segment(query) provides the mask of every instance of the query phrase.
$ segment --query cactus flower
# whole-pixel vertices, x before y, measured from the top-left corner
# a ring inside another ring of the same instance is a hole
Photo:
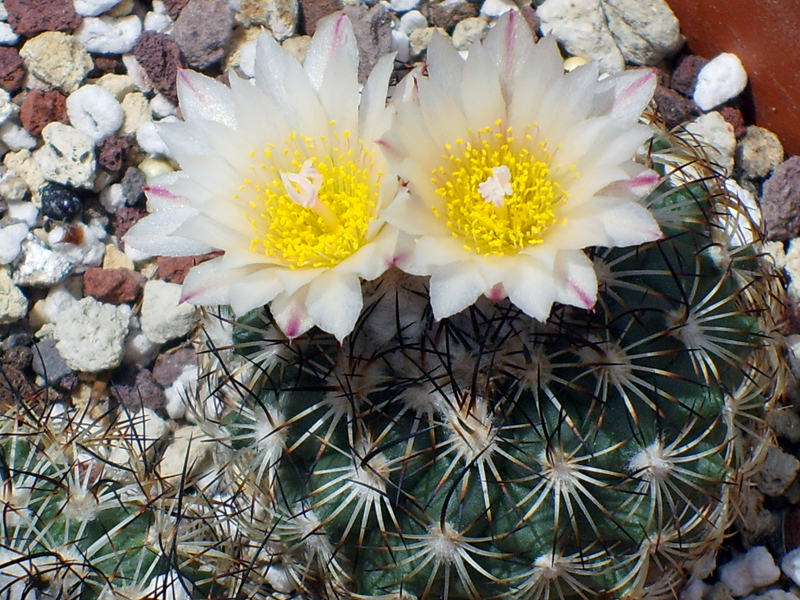
[[[417,70],[399,91],[394,122],[380,143],[408,186],[408,194],[400,194],[383,214],[387,221],[416,238],[415,250],[403,269],[417,275],[430,275],[431,304],[436,318],[448,317],[471,305],[482,293],[495,300],[507,297],[528,315],[544,322],[554,301],[591,310],[597,298],[597,276],[584,248],[632,246],[661,238],[658,222],[639,201],[660,181],[658,175],[632,160],[637,150],[652,134],[650,128],[637,121],[655,92],[656,76],[650,69],[631,70],[598,81],[597,66],[591,63],[566,74],[554,39],[547,37],[536,45],[528,26],[514,10],[501,19],[483,43],[473,44],[465,61],[444,37],[435,37],[429,47],[427,76]]]
[[[274,318],[287,337],[294,338],[315,325],[341,339],[351,331],[363,305],[360,280],[373,280],[393,264],[397,233],[378,216],[394,195],[398,185],[375,142],[388,126],[385,100],[394,57],[381,58],[361,93],[357,77],[358,53],[351,23],[340,13],[321,21],[302,65],[267,34],[257,41],[255,86],[231,73],[229,87],[195,72],[181,71],[178,77],[178,93],[184,122],[159,125],[158,132],[181,170],[152,181],[146,190],[152,214],[130,229],[125,243],[149,255],[186,256],[220,249],[225,254],[192,268],[183,285],[182,300],[200,305],[229,304],[238,315],[270,302]]]

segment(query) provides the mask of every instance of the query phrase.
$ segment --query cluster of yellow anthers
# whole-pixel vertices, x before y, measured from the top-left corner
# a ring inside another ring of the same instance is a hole
[[[279,327],[292,339],[315,325],[341,339],[352,331],[363,304],[360,284],[394,267],[430,278],[431,306],[439,319],[468,308],[482,294],[496,300],[507,298],[532,317],[546,320],[554,301],[591,309],[597,297],[597,277],[584,248],[635,245],[660,238],[659,226],[640,201],[658,182],[658,176],[632,159],[651,131],[637,120],[654,93],[655,75],[649,70],[628,71],[599,81],[596,66],[588,65],[565,74],[555,41],[547,38],[536,45],[525,21],[514,10],[499,20],[484,42],[473,44],[465,60],[444,37],[434,37],[428,51],[427,75],[415,69],[395,89],[388,107],[386,101],[394,56],[382,57],[361,90],[357,79],[358,53],[351,23],[340,13],[321,21],[302,65],[266,34],[258,40],[254,82],[230,74],[230,88],[198,73],[180,72],[178,87],[184,122],[161,125],[158,131],[181,170],[152,181],[147,189],[151,215],[131,229],[125,242],[145,255],[182,256],[222,249],[225,254],[193,268],[184,284],[184,300],[201,305],[229,304],[238,315],[268,303]]]

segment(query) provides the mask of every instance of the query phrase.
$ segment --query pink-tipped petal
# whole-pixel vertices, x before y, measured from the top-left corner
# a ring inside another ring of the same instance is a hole
[[[137,222],[128,232],[123,239],[126,244],[139,251],[151,256],[169,256],[174,257],[189,256],[211,252],[213,248],[204,243],[172,235],[184,223],[198,214],[195,209],[187,208],[177,208],[170,210],[166,210],[152,214]]]
[[[188,121],[204,119],[218,122],[230,128],[236,128],[236,121],[233,109],[234,104],[230,88],[213,79],[193,71],[179,70],[177,80],[177,89],[181,109],[184,119]]]
[[[239,269],[225,269],[221,256],[195,266],[189,272],[183,282],[181,293],[181,301],[203,306],[229,304],[230,302],[229,286],[239,278],[252,272],[252,267],[243,267]]]
[[[284,290],[273,269],[263,268],[238,279],[230,284],[230,305],[237,316],[243,315],[253,309],[268,303]]]
[[[631,178],[614,182],[602,189],[596,194],[599,196],[614,196],[618,197],[633,196],[639,198],[645,197],[649,194],[658,186],[662,179],[657,173],[651,170],[646,170]]]
[[[341,342],[353,329],[363,306],[363,298],[359,278],[351,274],[341,274],[332,270],[321,275],[309,284],[306,305],[309,316],[320,329],[332,334]]]
[[[280,294],[274,298],[269,308],[276,323],[283,333],[290,339],[294,339],[305,333],[314,326],[314,322],[309,315],[305,305],[308,288],[305,287],[298,290],[293,294]]]
[[[497,22],[487,35],[483,45],[490,56],[497,66],[504,97],[507,103],[514,94],[517,80],[525,62],[529,60],[534,48],[533,36],[529,26],[518,10],[511,10],[499,18]]]
[[[652,213],[643,206],[632,202],[629,202],[610,208],[597,215],[596,218],[601,221],[613,245],[621,247],[637,245],[661,239],[662,233],[659,226]]]
[[[478,297],[486,292],[488,287],[486,283],[479,273],[475,263],[470,260],[445,265],[436,269],[430,278],[430,300],[434,315],[437,320],[448,317],[461,311],[473,304]]]
[[[656,72],[652,69],[643,68],[624,71],[610,76],[599,83],[600,89],[598,94],[595,98],[595,104],[593,108],[593,114],[600,115],[608,115],[627,122],[635,122],[653,97],[657,82]]]
[[[588,310],[592,309],[596,303],[598,283],[593,264],[581,250],[564,250],[559,253],[556,262],[556,267],[554,272],[557,289],[556,301]]]
[[[338,62],[349,62],[343,66],[354,72],[359,60],[358,50],[352,25],[345,13],[334,13],[320,20],[316,26],[316,31],[307,50],[303,66],[314,89],[320,91],[327,71]]]

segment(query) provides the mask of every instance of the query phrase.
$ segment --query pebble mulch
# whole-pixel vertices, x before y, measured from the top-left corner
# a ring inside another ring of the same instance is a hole
[[[192,68],[225,80],[228,68],[252,78],[256,38],[264,28],[301,61],[319,18],[343,8],[353,22],[361,54],[360,76],[364,79],[380,55],[396,50],[398,76],[422,59],[435,29],[449,35],[459,51],[483,37],[502,13],[518,8],[535,33],[553,32],[573,65],[590,58],[608,73],[641,64],[660,69],[655,101],[668,127],[683,126],[710,147],[709,152],[729,177],[728,188],[748,204],[760,203],[769,251],[786,275],[792,303],[800,300],[800,156],[786,159],[779,139],[772,132],[745,122],[737,102],[748,78],[736,56],[699,57],[685,49],[677,21],[664,0],[541,0],[520,7],[509,0],[385,0],[136,0],[6,0],[0,3],[0,380],[0,406],[47,392],[47,400],[81,403],[112,397],[130,412],[146,407],[178,429],[185,423],[181,399],[190,392],[198,375],[198,359],[192,339],[199,313],[187,304],[178,305],[180,285],[190,268],[212,256],[146,259],[122,244],[123,233],[146,214],[144,188],[149,178],[173,169],[153,123],[180,119],[175,81],[179,68]],[[780,440],[760,472],[738,531],[708,570],[710,577],[682,592],[685,599],[800,600],[800,461],[800,415],[792,404],[770,418]],[[797,377],[800,370],[800,313],[794,304],[786,334]]]

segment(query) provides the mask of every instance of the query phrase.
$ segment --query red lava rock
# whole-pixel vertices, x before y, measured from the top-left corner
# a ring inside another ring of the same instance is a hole
[[[119,369],[115,372],[112,391],[122,405],[133,413],[143,408],[149,408],[158,412],[164,412],[166,404],[166,399],[163,388],[157,383],[149,369],[142,369],[137,372],[130,369]]]
[[[7,364],[0,364],[0,410],[5,410],[12,407],[18,407],[21,399],[29,401],[37,390],[29,380],[24,371]]]
[[[116,221],[116,228],[115,232],[119,239],[121,244],[125,244],[122,240],[123,237],[134,224],[147,215],[147,211],[143,208],[137,207],[122,206],[113,214]]]
[[[167,11],[168,15],[174,20],[178,18],[180,14],[184,7],[188,4],[189,0],[165,0],[165,4]]]
[[[390,26],[392,17],[388,8],[382,4],[377,4],[368,10],[364,5],[345,7],[344,12],[350,19],[353,25],[360,56],[358,75],[359,82],[364,83],[379,59],[391,50],[391,31]]]
[[[342,4],[341,0],[300,0],[300,29],[307,35],[313,35],[316,30],[317,22],[324,17],[335,12],[342,10]]]
[[[689,54],[682,57],[678,62],[674,71],[673,70],[670,86],[675,90],[687,97],[692,97],[696,83],[698,73],[708,61],[701,57],[693,54]]]
[[[125,163],[130,145],[127,139],[118,137],[112,134],[101,139],[97,146],[97,160],[99,165],[108,170],[114,172],[119,171]]]
[[[144,69],[156,89],[174,103],[178,103],[176,80],[178,69],[182,67],[181,51],[177,43],[168,35],[151,31],[144,31],[134,46],[134,53],[137,60]]]
[[[746,130],[746,125],[742,114],[740,110],[732,106],[724,106],[717,110],[725,120],[733,126],[736,138],[739,138],[745,134]]]
[[[115,269],[89,268],[84,274],[84,296],[91,296],[101,301],[116,304],[122,304],[136,301],[140,297],[143,287],[143,276],[133,271],[121,268]]]
[[[660,115],[662,116],[668,128],[672,129],[678,125],[687,121],[699,112],[695,103],[691,100],[681,95],[673,89],[659,85],[656,89],[654,96]]]
[[[73,0],[5,0],[4,5],[8,13],[8,22],[15,33],[29,37],[44,31],[60,31],[73,30],[81,24],[82,18],[75,12]]]
[[[785,552],[788,553],[800,547],[800,507],[792,507],[785,513],[783,524],[784,548]]]
[[[69,124],[66,105],[66,96],[58,90],[45,92],[35,89],[27,92],[20,109],[20,119],[24,127],[31,135],[36,136],[51,122],[57,121],[65,124]]]
[[[12,93],[21,88],[25,75],[25,71],[22,59],[16,48],[4,46],[0,48],[0,87],[9,92]]]
[[[94,54],[92,56],[94,63],[94,69],[88,75],[89,78],[98,78],[107,73],[118,74],[126,74],[126,69],[124,64],[118,56]]]
[[[153,367],[152,373],[155,381],[165,388],[171,386],[181,373],[186,366],[194,365],[198,364],[196,351],[190,347],[176,349],[176,350],[159,355]]]
[[[224,254],[220,251],[216,251],[207,254],[183,257],[157,257],[158,275],[161,279],[169,282],[182,284],[186,276],[191,268],[201,263]]]
[[[232,36],[234,15],[227,0],[191,0],[184,8],[175,22],[171,34],[180,48],[189,66],[202,71],[224,59],[226,48]]]
[[[764,182],[760,203],[766,227],[768,240],[781,241],[796,237],[800,231],[800,157],[792,156],[775,168],[771,177]]]

